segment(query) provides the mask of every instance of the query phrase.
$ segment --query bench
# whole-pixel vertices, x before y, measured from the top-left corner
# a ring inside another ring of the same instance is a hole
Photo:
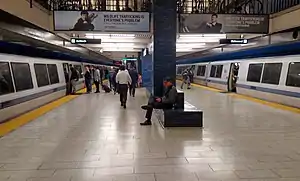
[[[163,128],[168,127],[203,127],[203,111],[200,110],[186,101],[184,101],[184,95],[183,91],[178,90],[178,97],[177,102],[174,108],[172,109],[158,110],[160,109],[154,110],[156,115],[159,122]]]

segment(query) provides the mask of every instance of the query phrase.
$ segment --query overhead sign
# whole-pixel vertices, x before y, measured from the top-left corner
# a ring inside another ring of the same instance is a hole
[[[249,15],[227,14],[181,14],[178,19],[179,25],[179,33],[212,33],[216,34],[221,33],[252,33],[267,34],[269,27],[269,15]]]
[[[220,39],[220,44],[248,44],[248,40],[246,39]]]
[[[137,58],[123,58],[122,61],[137,61]]]
[[[101,39],[94,39],[80,38],[71,38],[70,40],[71,44],[101,44]]]
[[[147,12],[111,12],[89,11],[54,11],[54,27],[55,31],[90,31],[113,32],[150,32],[149,13]]]

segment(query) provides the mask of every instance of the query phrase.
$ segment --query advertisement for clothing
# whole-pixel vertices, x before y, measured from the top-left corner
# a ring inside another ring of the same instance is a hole
[[[222,33],[255,33],[264,34],[268,33],[269,19],[268,15],[249,15],[227,14],[182,14],[179,18],[179,33],[211,33],[215,34]]]
[[[54,27],[56,31],[90,31],[113,32],[150,32],[149,13],[145,12],[110,12],[88,11],[54,11]]]

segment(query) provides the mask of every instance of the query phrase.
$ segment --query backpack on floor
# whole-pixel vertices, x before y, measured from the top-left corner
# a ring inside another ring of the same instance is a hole
[[[111,89],[106,85],[102,85],[102,89],[107,93],[111,92]]]

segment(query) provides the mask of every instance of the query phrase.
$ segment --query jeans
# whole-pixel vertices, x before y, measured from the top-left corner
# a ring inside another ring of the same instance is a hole
[[[181,89],[183,89],[184,84],[187,84],[188,88],[190,87],[190,79],[188,76],[187,78],[183,80],[181,85]]]
[[[86,79],[85,82],[86,88],[88,93],[90,93],[92,90],[92,83],[90,79]]]

